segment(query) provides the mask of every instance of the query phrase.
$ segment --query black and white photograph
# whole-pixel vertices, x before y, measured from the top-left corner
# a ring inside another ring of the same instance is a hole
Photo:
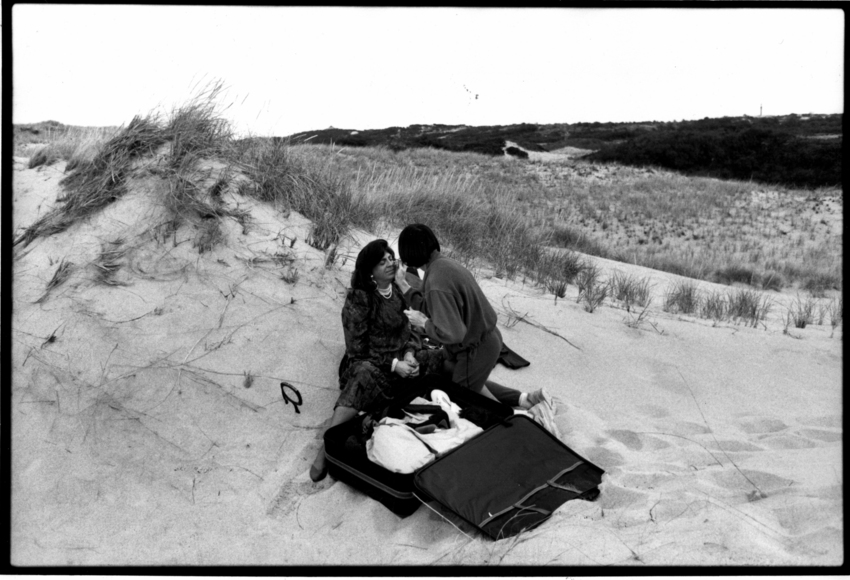
[[[19,4],[4,9],[4,233],[11,246],[3,262],[4,447],[9,475],[10,562],[19,573],[168,566],[195,569],[270,567],[323,575],[582,575],[673,567],[705,572],[755,567],[836,570],[844,564],[843,443],[843,201],[844,9],[821,4],[613,6],[534,8]]]

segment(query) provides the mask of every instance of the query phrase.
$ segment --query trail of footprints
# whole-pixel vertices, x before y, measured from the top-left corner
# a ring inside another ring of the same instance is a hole
[[[791,493],[798,495],[794,500],[763,504],[771,520],[775,521],[789,538],[798,537],[809,552],[844,525],[834,517],[834,502],[842,497],[841,482],[824,482],[823,487],[800,490],[798,483],[776,473],[746,468],[746,458],[752,454],[840,445],[842,438],[842,416],[798,417],[788,423],[773,417],[743,416],[736,418],[737,432],[712,432],[703,424],[672,419],[664,408],[648,406],[641,409],[647,418],[643,431],[607,428],[600,419],[581,409],[559,404],[555,419],[564,434],[564,441],[589,460],[607,470],[598,504],[603,512],[623,526],[638,525],[650,520],[654,522],[672,521],[681,517],[696,517],[702,502],[693,501],[711,494],[730,505],[742,504]],[[753,490],[752,483],[766,494],[762,496]],[[731,464],[734,459],[740,471]]]

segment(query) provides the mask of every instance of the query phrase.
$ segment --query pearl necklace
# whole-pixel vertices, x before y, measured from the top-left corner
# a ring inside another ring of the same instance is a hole
[[[392,289],[392,285],[388,286],[388,287],[386,292],[381,290],[380,288],[376,288],[379,294],[386,299],[389,299],[392,295],[393,290]]]

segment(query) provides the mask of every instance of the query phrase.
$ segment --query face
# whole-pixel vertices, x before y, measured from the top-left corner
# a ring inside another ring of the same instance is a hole
[[[386,251],[383,258],[373,270],[372,274],[377,284],[382,285],[393,280],[396,269],[396,262],[392,254]]]

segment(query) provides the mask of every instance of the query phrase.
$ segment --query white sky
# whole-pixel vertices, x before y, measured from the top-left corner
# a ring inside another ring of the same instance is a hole
[[[134,115],[187,102],[196,85],[220,78],[228,88],[222,103],[231,105],[225,113],[239,132],[279,136],[328,127],[363,129],[438,123],[476,125],[668,120],[759,114],[760,105],[765,115],[843,112],[844,16],[841,9],[645,9],[296,8],[289,7],[17,5],[12,9],[13,123],[56,120],[67,124],[101,126],[126,124]]]

